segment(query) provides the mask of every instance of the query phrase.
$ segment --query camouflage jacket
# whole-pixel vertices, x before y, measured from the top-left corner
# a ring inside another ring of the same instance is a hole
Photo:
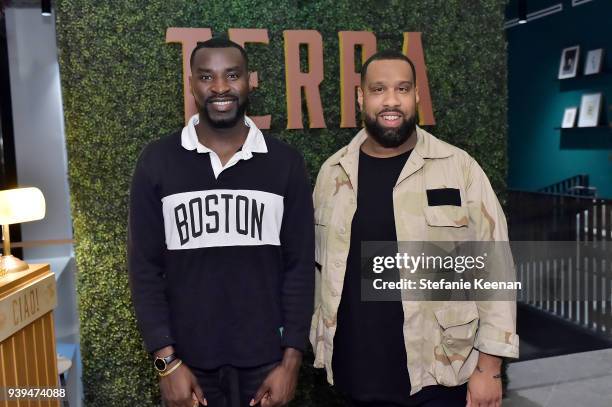
[[[451,240],[508,241],[505,217],[488,179],[476,161],[464,151],[436,138],[417,126],[417,144],[401,172],[393,192],[394,214],[398,241],[444,241]],[[418,392],[424,386],[437,384],[453,386],[467,382],[477,363],[479,351],[503,357],[517,358],[519,341],[516,331],[516,303],[512,301],[402,301],[404,316],[403,334],[407,356],[407,366],[411,383],[411,394]],[[314,193],[316,233],[316,259],[321,268],[316,270],[316,288],[315,309],[311,324],[310,339],[315,355],[315,367],[326,368],[328,382],[333,385],[332,356],[338,309],[342,292],[347,258],[349,250],[352,218],[356,210],[359,150],[367,135],[362,129],[348,145],[339,150],[324,163],[318,175]],[[455,188],[460,190],[461,206],[444,205],[429,206],[425,190],[437,188]]]

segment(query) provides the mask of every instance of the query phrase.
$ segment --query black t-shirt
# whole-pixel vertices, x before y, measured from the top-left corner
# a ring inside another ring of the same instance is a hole
[[[358,171],[357,208],[352,222],[351,239],[343,290],[338,312],[338,325],[334,340],[333,366],[334,380],[337,387],[352,398],[361,401],[385,401],[403,404],[407,404],[411,388],[402,328],[404,320],[402,305],[400,301],[361,301],[361,283],[362,275],[360,254],[362,241],[397,241],[393,203],[393,189],[401,171],[410,155],[410,151],[397,156],[388,158],[374,158],[360,151]],[[362,273],[372,273],[371,268],[365,267]]]

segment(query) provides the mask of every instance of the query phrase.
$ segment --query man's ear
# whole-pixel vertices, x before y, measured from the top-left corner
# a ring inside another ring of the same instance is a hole
[[[257,87],[258,85],[258,77],[257,72],[253,72],[249,71],[248,73],[249,93],[253,92]]]
[[[361,87],[362,86],[358,86],[357,93],[357,101],[361,112],[362,111],[363,113],[363,91]]]
[[[416,102],[417,106],[419,104],[420,100],[419,94],[418,87],[415,86]]]

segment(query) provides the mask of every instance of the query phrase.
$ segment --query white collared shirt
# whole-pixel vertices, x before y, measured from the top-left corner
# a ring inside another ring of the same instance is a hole
[[[223,166],[218,156],[214,151],[200,143],[194,126],[199,123],[199,114],[196,114],[189,119],[187,125],[183,129],[181,135],[181,143],[182,147],[188,150],[195,150],[199,153],[209,153],[212,168],[216,179],[221,172],[231,167],[241,160],[248,160],[253,156],[252,153],[267,153],[268,151],[264,136],[251,119],[245,115],[244,122],[249,129],[247,137],[241,149],[234,154],[227,163]]]

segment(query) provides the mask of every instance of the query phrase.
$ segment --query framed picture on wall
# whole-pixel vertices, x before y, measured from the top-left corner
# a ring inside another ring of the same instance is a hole
[[[593,127],[597,126],[599,119],[599,115],[601,108],[602,93],[595,93],[591,94],[586,94],[582,95],[579,118],[578,123],[578,127]]]
[[[570,47],[564,48],[562,52],[560,64],[559,69],[558,79],[572,78],[576,76],[579,57],[580,47],[578,45]]]
[[[596,74],[601,72],[603,57],[603,48],[589,50],[586,57],[584,68],[584,75],[589,75]]]
[[[561,128],[570,128],[574,127],[576,119],[577,111],[577,107],[570,107],[565,109],[563,118]]]

